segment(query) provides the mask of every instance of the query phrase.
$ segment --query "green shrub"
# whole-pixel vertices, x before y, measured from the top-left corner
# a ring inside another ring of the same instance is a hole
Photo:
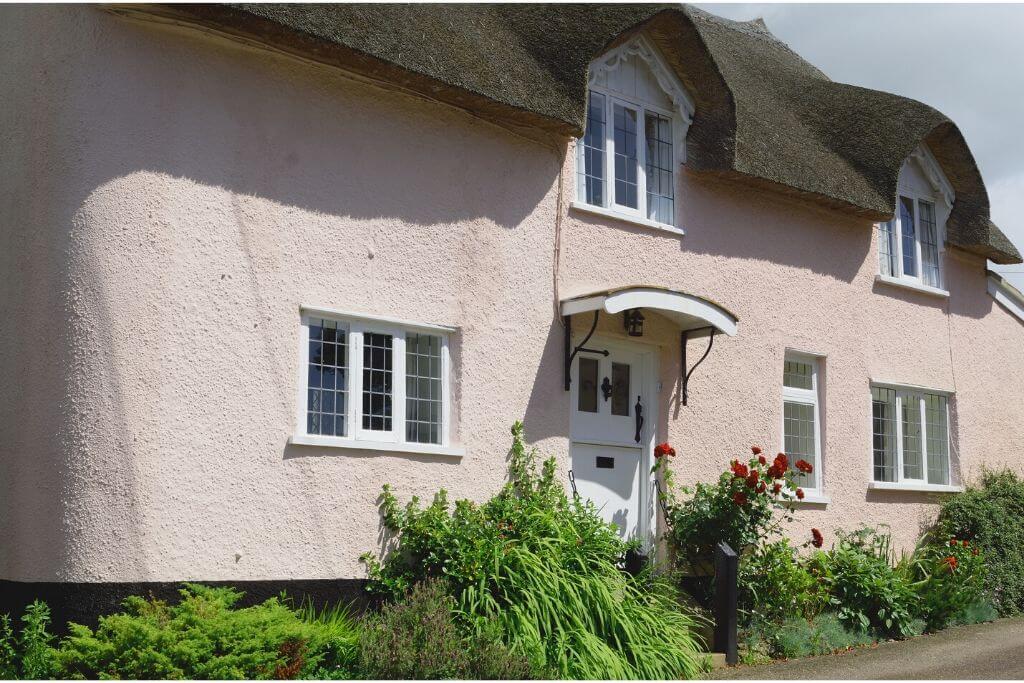
[[[723,540],[736,552],[755,546],[780,529],[780,521],[791,521],[789,500],[794,496],[802,497],[803,493],[795,484],[795,474],[786,456],[780,452],[772,462],[762,455],[759,448],[753,446],[754,455],[745,465],[736,459],[714,484],[697,483],[694,489],[679,486],[679,491],[691,497],[678,501],[671,470],[667,464],[668,457],[660,457],[653,470],[665,479],[668,530],[666,537],[678,559],[694,562],[712,555],[717,544]],[[812,467],[803,461],[797,462],[810,473]]]
[[[48,679],[54,676],[55,663],[54,650],[51,644],[55,638],[47,631],[51,620],[49,607],[43,602],[37,600],[26,607],[25,613],[21,618],[22,626],[19,634],[15,634],[9,615],[0,615],[0,679]]]
[[[124,602],[125,612],[102,617],[95,632],[85,626],[70,624],[70,635],[62,640],[58,653],[58,676],[72,678],[181,679],[254,679],[344,676],[354,659],[357,638],[354,624],[343,611],[335,610],[316,616],[309,610],[304,614],[290,608],[276,598],[242,610],[233,607],[243,594],[229,588],[215,588],[188,584],[180,591],[182,599],[173,606],[159,600],[130,597]]]
[[[809,558],[808,568],[819,580],[830,596],[830,603],[846,626],[854,630],[872,630],[889,637],[905,637],[920,634],[922,627],[914,615],[919,612],[918,599],[907,573],[894,569],[890,536],[866,527],[849,534],[839,533],[839,543],[828,552],[817,552]]]
[[[873,643],[874,639],[864,630],[851,628],[834,614],[822,614],[813,620],[809,620],[799,617],[786,619],[780,626],[765,632],[771,655],[777,658],[795,658],[825,654]]]
[[[919,598],[917,606],[919,617],[925,621],[927,630],[934,631],[945,628],[963,615],[965,611],[984,599],[984,588],[985,560],[980,548],[964,540],[953,538],[941,543],[931,535],[926,535],[911,557],[901,562],[901,568],[914,580],[913,589]]]
[[[385,488],[381,506],[385,526],[393,536],[383,562],[366,555],[373,590],[398,598],[413,585],[430,577],[445,577],[460,616],[475,635],[499,631],[510,652],[527,657],[534,671],[549,670],[567,678],[667,678],[694,677],[700,666],[693,630],[696,618],[680,608],[671,584],[647,573],[640,577],[627,576],[619,567],[629,546],[620,540],[611,526],[603,522],[591,504],[568,499],[563,486],[556,480],[554,459],[547,460],[538,474],[535,451],[525,449],[521,422],[514,425],[508,484],[484,505],[459,500],[452,511],[442,490],[425,509],[415,499],[401,509],[389,488]]]
[[[989,622],[993,621],[999,617],[999,613],[989,599],[985,598],[980,598],[979,600],[967,606],[958,614],[951,621],[950,625],[965,625]]]
[[[965,491],[950,498],[943,506],[939,514],[938,525],[943,534],[975,542],[984,548],[987,566],[985,580],[986,589],[998,611],[1005,615],[1024,612],[1024,525],[1020,524],[1024,516],[1024,481],[1010,470],[983,472],[979,486],[971,486]]]
[[[759,546],[750,556],[741,558],[738,577],[739,599],[739,609],[746,623],[778,623],[789,617],[801,616],[812,620],[827,604],[828,596],[819,589],[817,579],[803,564],[797,554],[797,549],[791,546],[787,539]]]
[[[385,605],[380,612],[369,615],[363,620],[359,643],[359,674],[365,679],[512,679],[547,678],[544,672],[532,672],[525,657],[511,654],[493,631],[480,638],[469,639],[462,634],[453,617],[454,602],[442,580],[430,579],[414,587],[406,599],[397,603]]]

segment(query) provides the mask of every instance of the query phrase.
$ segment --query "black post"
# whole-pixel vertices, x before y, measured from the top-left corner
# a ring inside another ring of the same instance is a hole
[[[738,662],[737,643],[738,574],[738,554],[724,541],[716,545],[715,558],[715,603],[714,650],[725,653],[727,664],[734,665]]]

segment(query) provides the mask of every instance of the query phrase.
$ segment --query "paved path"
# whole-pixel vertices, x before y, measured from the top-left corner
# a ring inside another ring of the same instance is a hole
[[[924,636],[900,642],[889,642],[836,655],[815,657],[759,666],[727,668],[715,671],[708,677],[729,679],[1024,679],[1024,618],[1002,619],[992,623],[951,628],[937,634]]]

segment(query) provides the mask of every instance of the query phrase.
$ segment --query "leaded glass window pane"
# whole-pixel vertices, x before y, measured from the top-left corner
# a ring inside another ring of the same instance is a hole
[[[423,334],[409,333],[406,337],[406,438],[407,442],[441,444],[442,399],[441,360],[441,340],[438,336]]]
[[[613,107],[614,139],[614,154],[615,204],[634,209],[638,209],[638,148],[637,144],[638,128],[637,111],[614,102]]]
[[[880,271],[883,275],[894,276],[899,276],[896,259],[897,251],[895,241],[895,221],[888,221],[879,225],[879,251]]]
[[[902,396],[902,422],[903,452],[903,478],[918,480],[924,479],[924,472],[922,448],[921,406],[919,396],[913,395]]]
[[[307,385],[306,430],[308,434],[335,436],[347,436],[346,411],[347,407],[348,377],[347,329],[335,321],[319,319],[309,321],[309,353],[307,367]]]
[[[645,112],[647,218],[668,224],[674,224],[674,194],[673,171],[672,126],[671,119],[652,112]]]
[[[940,282],[939,267],[939,257],[938,242],[934,204],[919,200],[919,220],[921,232],[922,272],[923,283],[928,285],[938,287]]]
[[[907,197],[899,196],[899,202],[902,256],[902,268],[904,276],[917,277],[916,232],[914,214],[914,202]]]
[[[813,370],[810,364],[797,361],[786,360],[784,366],[784,386],[786,387],[809,390],[813,388]]]
[[[947,399],[943,396],[931,394],[924,394],[928,462],[927,466],[928,484],[949,484],[949,444],[947,408]]]
[[[875,386],[872,390],[873,460],[874,480],[882,482],[895,482],[897,478],[896,421],[896,398],[894,390]]]
[[[578,411],[583,412],[598,413],[598,362],[595,358],[580,357],[578,363],[579,377],[578,400]]]
[[[363,334],[363,352],[362,423],[363,429],[388,432],[392,430],[393,408],[393,372],[392,368],[393,354],[393,336],[385,334],[367,332]]]
[[[606,118],[605,95],[591,91],[588,100],[587,123],[586,132],[581,144],[582,160],[578,170],[580,195],[586,203],[597,206],[604,206],[606,193],[605,184]]]
[[[784,404],[784,450],[792,462],[803,458],[817,470],[815,422],[815,405],[809,404],[787,401]],[[794,472],[795,480],[800,487],[814,488],[816,484],[814,473]]]

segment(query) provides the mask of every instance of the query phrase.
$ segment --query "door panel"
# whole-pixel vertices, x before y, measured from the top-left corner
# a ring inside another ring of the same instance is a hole
[[[639,353],[618,349],[610,349],[610,356],[580,352],[574,360],[572,370],[572,440],[628,446],[636,446],[636,403],[643,393],[641,357]]]
[[[571,464],[578,493],[583,498],[591,499],[598,508],[603,519],[615,524],[621,537],[627,539],[638,535],[640,480],[640,461],[641,449],[594,445],[577,443],[572,446]]]

